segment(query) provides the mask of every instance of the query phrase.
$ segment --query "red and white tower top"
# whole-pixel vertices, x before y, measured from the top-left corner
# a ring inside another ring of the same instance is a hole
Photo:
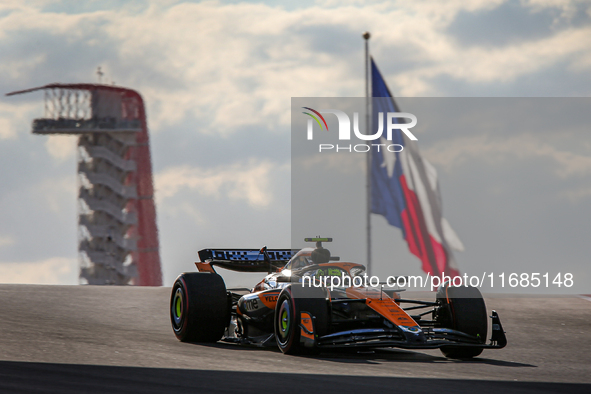
[[[9,93],[13,95],[43,90],[45,94],[45,113],[43,118],[33,120],[32,130],[33,134],[56,134],[79,135],[78,150],[79,154],[78,171],[80,181],[79,196],[79,228],[80,278],[82,283],[95,284],[132,284],[144,286],[162,286],[162,274],[159,253],[159,247],[148,131],[144,104],[141,95],[132,89],[102,84],[51,84],[40,87]]]

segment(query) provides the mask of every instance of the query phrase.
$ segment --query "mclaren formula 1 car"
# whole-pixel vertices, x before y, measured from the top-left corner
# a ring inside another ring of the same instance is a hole
[[[486,344],[488,316],[484,301],[478,289],[471,287],[454,287],[446,283],[439,288],[433,302],[401,298],[400,293],[404,289],[390,290],[355,285],[355,278],[365,275],[365,267],[360,264],[340,261],[322,246],[322,242],[331,242],[331,238],[307,238],[306,241],[316,242],[316,248],[305,248],[296,252],[289,249],[206,249],[199,251],[200,262],[195,263],[199,272],[181,274],[176,280],[172,289],[170,312],[173,332],[180,341],[195,342],[229,342],[262,346],[278,346],[284,354],[316,354],[324,349],[345,348],[379,348],[394,347],[410,349],[428,349],[439,348],[445,356],[452,358],[469,358],[477,356],[485,349],[502,349],[507,342],[498,314],[492,310],[492,326],[490,342]],[[267,272],[266,277],[251,289],[227,289],[221,276],[216,273],[214,266],[241,272]],[[334,276],[353,279],[352,283],[330,289],[326,285],[327,279]]]

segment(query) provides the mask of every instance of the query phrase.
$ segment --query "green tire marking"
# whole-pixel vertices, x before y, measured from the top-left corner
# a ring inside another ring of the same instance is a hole
[[[177,317],[180,317],[181,315],[181,298],[177,296],[175,304],[176,308],[176,313]]]
[[[287,326],[287,311],[284,310],[282,316],[282,326],[283,330],[286,330]]]

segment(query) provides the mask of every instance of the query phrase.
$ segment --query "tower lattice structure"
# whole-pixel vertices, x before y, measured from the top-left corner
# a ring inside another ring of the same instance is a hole
[[[161,286],[162,282],[156,214],[153,193],[153,186],[149,138],[144,103],[140,94],[132,89],[100,84],[51,84],[45,86],[9,93],[13,95],[43,90],[45,101],[45,113],[43,118],[33,120],[32,133],[42,134],[78,135],[78,161],[77,166],[79,182],[78,202],[79,208],[78,224],[79,232],[80,282],[96,285],[120,285],[131,284],[149,286]]]

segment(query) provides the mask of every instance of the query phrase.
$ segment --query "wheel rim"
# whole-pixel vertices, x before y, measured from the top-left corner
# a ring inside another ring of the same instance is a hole
[[[174,325],[176,329],[180,328],[183,316],[183,292],[180,287],[176,289],[175,294],[173,298],[173,302],[171,304],[171,314],[173,317]]]
[[[288,300],[284,300],[281,305],[278,315],[277,319],[278,327],[278,337],[280,343],[283,344],[287,343],[289,337],[291,325],[291,319],[292,319],[290,307]]]

